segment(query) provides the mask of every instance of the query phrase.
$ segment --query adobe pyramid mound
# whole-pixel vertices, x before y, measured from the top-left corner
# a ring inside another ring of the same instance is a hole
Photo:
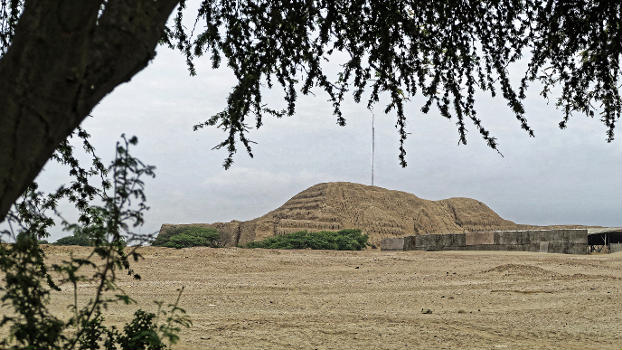
[[[305,230],[309,231],[336,230],[351,228],[358,228],[370,237],[370,243],[377,244],[384,238],[429,233],[454,233],[489,230],[508,230],[534,227],[527,225],[520,225],[502,218],[482,202],[468,198],[452,198],[436,201],[426,200],[409,193],[385,189],[380,187],[343,182],[317,184],[297,194],[280,207],[261,217],[246,222],[232,221],[228,223],[192,224],[215,228],[224,233],[228,246],[235,246],[276,235]],[[164,224],[159,233],[164,235],[172,225]]]

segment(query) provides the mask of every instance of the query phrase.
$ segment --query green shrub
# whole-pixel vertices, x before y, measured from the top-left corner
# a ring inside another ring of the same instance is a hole
[[[368,244],[368,236],[363,234],[357,229],[349,229],[336,232],[329,231],[313,232],[302,231],[289,234],[273,236],[261,241],[252,242],[246,245],[247,248],[286,249],[309,249],[332,250],[360,250],[365,248]]]
[[[93,239],[81,234],[78,235],[74,234],[75,235],[63,237],[51,244],[56,245],[69,246],[73,245],[78,246],[97,246],[96,241]],[[125,240],[122,236],[119,240],[119,242],[122,246],[126,244]],[[40,240],[38,244],[43,244]],[[45,240],[44,243],[48,243]]]
[[[106,326],[100,310],[96,310],[91,319],[82,321],[82,330],[77,340],[77,349],[82,350],[116,349],[125,350],[166,350],[170,349],[165,342],[167,338],[171,344],[178,340],[177,333],[182,329],[179,327],[189,327],[191,323],[184,311],[175,304],[170,304],[168,310],[158,309],[158,314],[149,312],[139,309],[134,313],[134,317],[129,323],[125,324],[121,333],[115,326]],[[162,306],[161,302],[157,302],[158,306]]]
[[[223,244],[221,244],[220,234],[216,229],[196,226],[181,226],[172,228],[164,235],[159,235],[152,244],[155,246],[161,246],[173,248],[182,248],[198,246],[219,247]]]
[[[73,236],[68,236],[61,238],[52,244],[57,245],[69,245],[88,246],[92,246],[94,245],[92,241],[92,240],[85,236],[81,236],[71,235]]]
[[[162,350],[167,348],[162,339],[159,337],[154,319],[156,319],[156,314],[143,311],[144,310],[137,310],[134,315],[134,319],[130,323],[125,325],[123,334],[119,335],[117,340],[120,344],[122,350]]]

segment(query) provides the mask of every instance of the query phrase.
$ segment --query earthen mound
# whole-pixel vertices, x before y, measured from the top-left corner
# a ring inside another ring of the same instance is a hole
[[[297,194],[280,207],[261,217],[246,222],[234,221],[228,223],[198,224],[199,225],[213,227],[222,232],[227,246],[235,246],[276,235],[305,230],[309,231],[336,230],[352,228],[360,229],[369,236],[370,243],[377,244],[384,238],[420,234],[438,233],[436,234],[494,230],[510,230],[530,228],[534,226],[520,225],[502,218],[482,202],[469,198],[452,198],[436,201],[426,200],[409,193],[385,189],[381,187],[342,182],[317,184]],[[164,224],[159,233],[164,235],[173,225]]]

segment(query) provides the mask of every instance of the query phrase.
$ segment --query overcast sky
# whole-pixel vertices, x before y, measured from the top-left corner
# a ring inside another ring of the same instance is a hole
[[[192,125],[223,109],[234,78],[227,69],[213,70],[206,60],[198,60],[198,77],[189,77],[182,56],[161,47],[154,61],[128,83],[117,88],[97,106],[83,126],[89,131],[99,153],[109,160],[116,140],[122,133],[139,136],[139,143],[134,153],[142,160],[157,167],[157,178],[147,181],[147,197],[151,207],[142,233],[157,231],[162,223],[193,223],[252,219],[278,207],[298,192],[320,182],[341,181],[370,184],[371,114],[363,104],[359,105],[348,99],[342,108],[349,124],[343,128],[336,125],[331,105],[319,90],[316,96],[300,96],[295,117],[282,119],[267,118],[262,129],[251,131],[250,138],[256,142],[253,160],[240,151],[230,171],[222,168],[226,152],[210,150],[226,136],[216,128],[192,132]],[[375,184],[385,188],[410,192],[422,198],[435,200],[453,197],[469,197],[481,200],[506,219],[525,224],[573,224],[622,226],[622,194],[621,129],[618,123],[615,142],[605,143],[605,126],[597,119],[590,119],[579,115],[570,120],[568,129],[560,130],[557,125],[563,115],[538,95],[538,89],[532,89],[526,101],[526,116],[536,135],[533,139],[524,132],[502,99],[481,95],[476,106],[485,126],[498,138],[503,158],[487,147],[471,124],[467,146],[459,145],[455,120],[445,120],[434,108],[426,116],[420,112],[421,102],[415,98],[407,107],[409,138],[406,145],[408,168],[400,168],[398,160],[398,133],[394,127],[396,115],[383,115],[381,105],[376,108],[376,161]],[[37,180],[50,189],[61,183],[64,177],[57,167],[48,164]],[[273,106],[283,106],[280,93],[267,91],[264,100]],[[337,56],[326,68],[335,72],[339,60]],[[51,240],[67,235],[55,231]]]

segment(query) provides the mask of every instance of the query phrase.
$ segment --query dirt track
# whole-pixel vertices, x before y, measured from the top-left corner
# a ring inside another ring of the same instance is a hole
[[[152,300],[174,301],[178,287],[185,286],[182,303],[195,325],[182,333],[177,349],[216,348],[220,349],[293,348],[317,349],[376,348],[451,348],[496,349],[537,348],[575,349],[596,348],[620,349],[622,342],[622,253],[584,256],[517,252],[364,252],[290,251],[194,248],[180,250],[148,247],[142,250],[146,259],[134,265],[144,280],[135,282],[125,278],[121,284],[138,302],[140,307],[154,311]],[[117,322],[128,320],[136,307],[119,307],[106,320]],[[70,249],[81,251],[85,248],[47,247],[51,261],[66,258]],[[54,309],[63,313],[73,294],[67,287],[55,300]],[[79,294],[86,296],[92,287],[84,285]],[[432,313],[423,313],[421,309],[430,309]]]

